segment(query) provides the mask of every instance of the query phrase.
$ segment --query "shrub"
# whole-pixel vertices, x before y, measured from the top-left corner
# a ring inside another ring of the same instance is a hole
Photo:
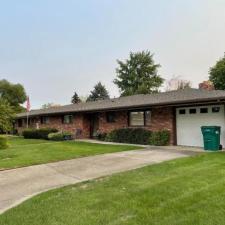
[[[74,139],[73,136],[74,135],[70,132],[63,132],[64,138],[64,140],[70,140]]]
[[[167,130],[160,130],[162,131],[153,132],[150,138],[149,144],[159,146],[164,146],[169,145],[170,137],[170,132]]]
[[[58,132],[56,133],[51,133],[48,135],[48,139],[54,141],[63,141],[64,140],[64,136],[62,132]]]
[[[0,136],[0,149],[4,149],[8,148],[9,144],[8,146],[8,140],[6,136]]]
[[[97,139],[101,141],[105,141],[106,139],[107,133],[104,133],[98,132],[96,136]]]
[[[39,129],[27,129],[23,131],[23,135],[25,139],[48,139],[48,135],[51,133],[55,133],[59,131],[58,130],[54,128],[43,128]]]
[[[151,132],[147,130],[140,128],[125,128],[121,129],[118,129],[114,130],[107,135],[106,137],[106,141],[117,142],[122,143],[141,144],[148,144],[151,134]]]
[[[22,134],[25,139],[32,139],[30,138],[36,139],[37,137],[37,131],[35,130],[27,129],[23,131]]]
[[[69,132],[59,132],[55,133],[51,133],[48,135],[48,139],[54,141],[60,141],[71,140],[73,139],[73,135]]]

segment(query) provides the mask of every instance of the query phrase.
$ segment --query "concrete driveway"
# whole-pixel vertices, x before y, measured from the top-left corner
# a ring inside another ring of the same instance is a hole
[[[158,163],[164,161],[196,154],[194,151],[183,151],[167,149],[167,150],[158,148],[154,149],[150,149],[138,150],[115,153],[106,154],[82,158],[46,164],[27,167],[9,170],[0,172],[0,213],[2,213],[8,209],[37,194],[52,189],[71,184],[73,184],[92,179],[120,172],[138,168],[147,165]]]

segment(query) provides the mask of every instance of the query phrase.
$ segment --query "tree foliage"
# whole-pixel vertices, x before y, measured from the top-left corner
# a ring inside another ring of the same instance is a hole
[[[191,81],[181,79],[178,75],[177,77],[174,77],[166,82],[166,91],[179,90],[189,88],[193,87],[192,86]]]
[[[163,80],[158,74],[158,69],[161,65],[155,63],[153,59],[153,55],[148,51],[143,51],[135,53],[131,52],[129,58],[125,62],[118,60],[117,61],[120,66],[116,69],[117,77],[114,82],[120,90],[121,96],[125,96],[137,94],[148,94],[158,92],[159,87],[163,84]]]
[[[14,115],[14,111],[13,109],[7,101],[8,100],[6,100],[1,97],[0,98],[0,133],[6,132],[11,130],[12,128],[12,124]]]
[[[87,101],[87,102],[90,101],[94,101],[107,99],[111,98],[109,96],[109,94],[105,86],[100,83],[102,82],[98,82],[94,87],[93,91],[90,92],[92,93],[88,96]]]
[[[81,100],[76,92],[74,92],[74,96],[73,94],[71,101],[72,104],[76,104],[81,102]]]
[[[179,90],[184,89],[191,88],[191,82],[189,81],[184,80],[180,80],[178,83],[178,88],[177,89]]]
[[[224,57],[218,61],[217,62],[214,66],[210,68],[209,75],[210,73],[209,79],[211,80],[214,85],[215,89],[220,90],[225,90],[225,54]]]
[[[0,96],[8,102],[13,109],[15,113],[18,113],[24,110],[24,108],[19,104],[23,104],[26,100],[26,93],[24,87],[20,84],[13,84],[4,79],[2,80],[0,80]]]

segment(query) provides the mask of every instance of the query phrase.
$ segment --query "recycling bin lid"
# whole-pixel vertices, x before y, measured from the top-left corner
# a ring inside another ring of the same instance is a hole
[[[220,129],[222,127],[218,126],[203,126],[200,128],[205,129]]]

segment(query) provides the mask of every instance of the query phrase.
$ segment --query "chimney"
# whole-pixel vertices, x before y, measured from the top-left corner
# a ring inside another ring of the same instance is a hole
[[[210,81],[203,81],[203,82],[199,84],[199,89],[203,90],[207,90],[210,91],[215,90],[215,88],[212,82]]]

